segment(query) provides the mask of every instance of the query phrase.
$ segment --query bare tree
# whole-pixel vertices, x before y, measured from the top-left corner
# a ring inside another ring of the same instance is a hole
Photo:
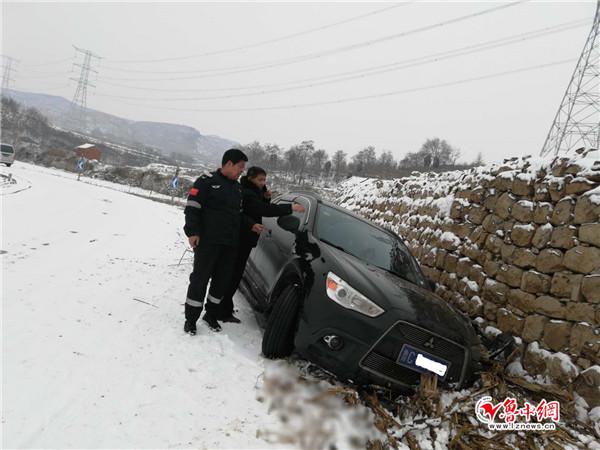
[[[346,160],[347,154],[343,150],[339,150],[334,153],[332,158],[332,162],[333,168],[335,172],[335,177],[340,177],[342,172],[346,169],[346,164],[347,166]]]
[[[311,160],[312,172],[318,176],[323,169],[324,162],[329,158],[325,150],[320,149],[312,153]]]
[[[276,144],[264,144],[264,150],[266,153],[266,157],[265,166],[270,170],[277,170],[281,162],[282,154],[282,149]]]
[[[377,161],[378,169],[379,174],[386,176],[391,175],[395,171],[396,167],[396,163],[394,159],[393,154],[389,150],[381,153]]]
[[[475,166],[483,166],[485,163],[482,156],[482,152],[478,152],[476,158],[473,162],[472,165]]]
[[[242,149],[248,157],[250,165],[256,165],[260,166],[264,165],[267,154],[265,150],[258,140],[253,142],[242,147]]]

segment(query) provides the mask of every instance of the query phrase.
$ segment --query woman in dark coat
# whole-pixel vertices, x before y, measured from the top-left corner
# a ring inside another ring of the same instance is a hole
[[[262,217],[276,217],[288,215],[294,212],[304,212],[304,207],[297,203],[281,205],[271,204],[271,191],[266,188],[266,171],[259,167],[253,166],[248,169],[247,174],[240,179],[243,197],[243,213],[250,217],[255,223],[262,224]],[[238,251],[230,287],[225,293],[224,297],[220,304],[220,313],[218,319],[224,322],[240,323],[239,319],[233,315],[233,297],[240,283],[250,252],[258,244],[259,234],[241,228]]]

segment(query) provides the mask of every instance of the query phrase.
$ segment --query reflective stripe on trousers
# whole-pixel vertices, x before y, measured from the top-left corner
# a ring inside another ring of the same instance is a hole
[[[203,305],[203,303],[199,301],[194,300],[189,298],[186,298],[186,304],[191,305],[189,306],[197,307],[201,308]]]

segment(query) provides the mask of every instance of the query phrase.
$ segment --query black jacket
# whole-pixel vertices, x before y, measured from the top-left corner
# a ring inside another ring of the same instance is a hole
[[[262,223],[262,217],[277,217],[292,214],[292,204],[279,205],[271,204],[270,199],[264,198],[264,191],[261,191],[255,184],[248,180],[245,175],[240,179],[243,195],[243,211],[250,221],[254,223]],[[249,245],[255,247],[259,238],[259,234],[250,231],[248,227],[242,227],[240,238],[244,245]]]
[[[221,174],[220,169],[209,174],[203,174],[194,183],[188,194],[187,202],[184,210],[185,218],[184,233],[188,236],[199,235],[201,244],[213,244],[238,246],[240,237],[240,229],[249,231],[254,223],[249,217],[242,214],[242,187],[236,180],[231,180]]]

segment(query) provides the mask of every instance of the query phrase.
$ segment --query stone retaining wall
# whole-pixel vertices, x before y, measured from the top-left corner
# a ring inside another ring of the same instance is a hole
[[[508,159],[501,165],[487,166],[466,171],[437,174],[419,174],[395,180],[349,179],[339,187],[337,199],[340,204],[392,229],[402,236],[413,253],[419,260],[426,275],[437,283],[436,293],[468,314],[490,334],[505,330],[521,338],[523,367],[540,380],[553,381],[566,385],[574,381],[584,389],[592,387],[592,397],[585,395],[589,402],[600,404],[600,241],[600,156],[596,150],[580,150],[572,155],[545,160],[528,157]]]

